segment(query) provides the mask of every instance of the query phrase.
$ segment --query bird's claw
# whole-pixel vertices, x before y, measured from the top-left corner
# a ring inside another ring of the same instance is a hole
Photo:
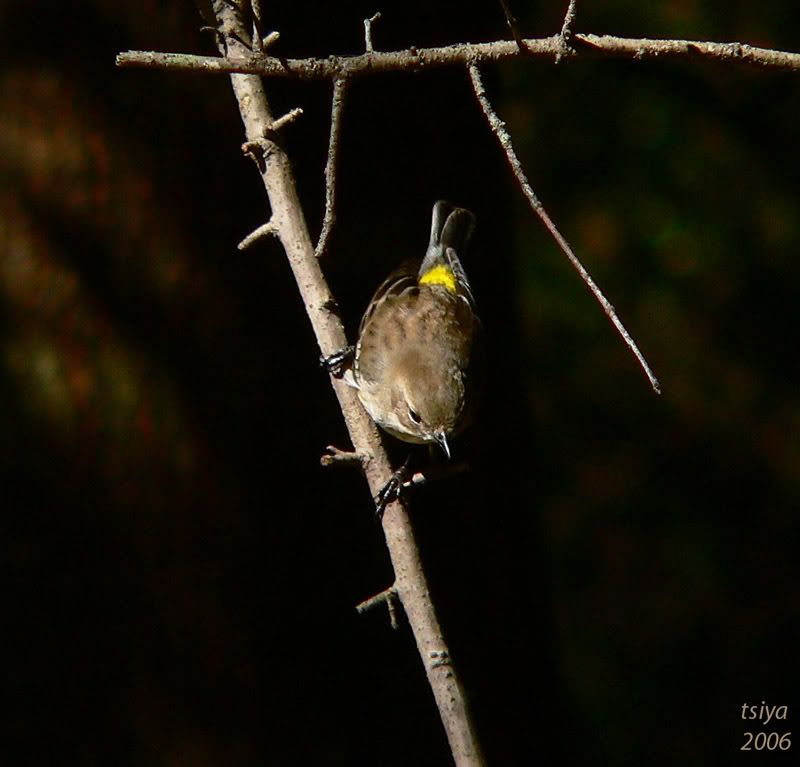
[[[348,346],[328,356],[322,355],[320,358],[320,365],[330,374],[337,378],[341,378],[349,368],[353,360],[354,350],[354,346]]]

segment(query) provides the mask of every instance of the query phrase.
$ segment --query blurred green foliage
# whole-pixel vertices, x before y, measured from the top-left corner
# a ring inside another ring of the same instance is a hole
[[[543,199],[630,327],[661,379],[665,393],[657,402],[626,382],[636,374],[621,345],[568,269],[544,251],[552,250],[520,207],[517,230],[520,301],[529,369],[537,371],[528,391],[536,429],[547,435],[547,467],[558,478],[543,501],[557,603],[557,629],[564,683],[583,718],[582,732],[602,763],[732,763],[745,728],[736,711],[746,700],[796,702],[798,664],[794,652],[800,602],[796,589],[800,460],[796,300],[799,280],[800,224],[797,172],[800,162],[795,128],[800,118],[796,77],[733,66],[585,62],[544,71],[504,66],[510,123]],[[736,39],[770,47],[798,48],[788,4],[634,3],[595,3],[581,10],[579,30],[642,36]],[[541,28],[545,11],[532,8],[526,27]],[[572,481],[563,486],[565,463],[572,464]]]

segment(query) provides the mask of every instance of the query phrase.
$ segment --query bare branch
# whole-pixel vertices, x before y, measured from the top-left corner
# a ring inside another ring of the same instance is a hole
[[[390,52],[373,52],[350,57],[332,56],[326,58],[286,59],[254,55],[246,50],[238,50],[235,57],[208,57],[185,54],[130,51],[118,54],[116,61],[120,67],[141,67],[224,73],[246,73],[272,77],[287,77],[311,80],[322,80],[392,71],[417,71],[444,66],[474,64],[505,60],[521,57],[614,58],[641,61],[659,59],[734,61],[763,68],[800,71],[800,53],[760,48],[736,42],[731,43],[679,40],[636,39],[573,33],[570,40],[571,47],[565,51],[563,37],[559,34],[547,38],[522,40],[524,52],[515,41],[504,40],[477,44],[460,44],[443,47]]]
[[[560,33],[562,48],[562,52],[556,56],[556,63],[560,63],[563,58],[573,52],[570,46],[570,43],[573,37],[573,29],[576,16],[576,0],[569,0],[567,9]]]
[[[381,18],[381,12],[376,12],[373,16],[364,20],[365,51],[368,53],[374,52],[372,36],[372,25]]]
[[[568,42],[572,36],[576,15],[576,0],[569,0],[567,11],[566,11],[560,34],[561,38],[566,42]]]
[[[318,259],[325,254],[332,229],[336,218],[335,206],[336,173],[339,140],[341,129],[341,121],[347,82],[346,78],[341,77],[334,80],[331,113],[331,123],[327,161],[325,169],[325,179],[326,187],[324,220],[319,240],[315,250],[315,255]]]
[[[638,347],[618,317],[613,307],[596,284],[549,216],[533,190],[523,170],[513,147],[511,139],[503,121],[497,115],[487,97],[477,66],[471,65],[468,69],[474,91],[490,127],[497,138],[532,210],[541,220],[601,306],[609,319],[636,358],[657,395],[661,393],[660,385]]]
[[[273,120],[261,78],[233,73],[231,80],[246,134],[246,146],[250,147],[268,195],[274,222],[322,354],[328,356],[346,346],[345,333],[337,313],[331,309],[335,302],[316,258],[298,196],[291,164],[282,146],[273,139]],[[457,767],[480,767],[483,761],[468,711],[464,691],[453,666],[438,668],[427,661],[435,653],[441,656],[448,652],[432,601],[408,514],[402,499],[389,504],[382,519],[382,527],[395,575],[395,588],[407,616]],[[364,473],[373,496],[378,494],[394,474],[374,424],[361,405],[354,389],[332,375],[330,380],[338,399],[354,451],[370,457],[364,464]],[[246,51],[241,42],[242,23],[237,11],[217,2],[215,7],[224,43],[233,56],[242,56]]]

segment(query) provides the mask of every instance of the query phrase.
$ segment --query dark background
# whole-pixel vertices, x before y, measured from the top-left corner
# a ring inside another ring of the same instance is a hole
[[[458,450],[471,455],[472,472],[417,494],[412,512],[449,643],[463,674],[490,764],[759,764],[759,754],[739,752],[746,731],[792,731],[798,714],[800,407],[798,356],[799,75],[705,62],[532,61],[485,68],[485,82],[540,197],[632,331],[661,379],[665,394],[656,398],[596,304],[526,207],[460,69],[358,80],[349,91],[340,161],[339,219],[325,267],[352,334],[374,287],[400,260],[425,248],[431,204],[440,196],[475,210],[480,226],[466,262],[490,340],[490,373],[479,425]],[[115,69],[114,54],[130,48],[213,52],[190,1],[0,5],[0,438],[3,697],[0,762],[11,765],[447,765],[446,745],[407,625],[393,633],[381,612],[358,617],[353,605],[391,583],[391,568],[360,477],[318,467],[325,444],[346,445],[346,435],[287,265],[275,242],[241,255],[234,245],[269,215],[260,179],[239,151],[243,132],[226,77]],[[268,28],[282,31],[279,54],[297,56],[361,52],[364,17],[383,11],[373,36],[379,50],[508,36],[499,3],[303,2],[264,3]],[[800,50],[795,2],[581,2],[577,30],[635,36],[733,40]],[[320,230],[330,90],[326,84],[267,83],[275,114],[301,105],[306,115],[285,133],[312,234]],[[558,30],[566,2],[513,3],[524,35],[542,36]],[[789,705],[789,720],[762,728],[741,720],[742,704]],[[797,760],[798,744],[765,762]]]

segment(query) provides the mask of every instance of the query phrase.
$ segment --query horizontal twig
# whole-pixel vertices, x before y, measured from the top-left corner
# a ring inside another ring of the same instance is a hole
[[[131,51],[118,54],[116,61],[120,67],[142,67],[225,73],[247,73],[265,76],[320,80],[392,71],[414,71],[457,64],[476,64],[522,57],[549,57],[555,60],[587,57],[643,60],[670,59],[734,61],[765,68],[800,71],[800,53],[761,48],[737,42],[722,42],[625,38],[587,34],[571,34],[570,49],[565,51],[562,35],[522,40],[522,47],[515,41],[511,40],[389,52],[371,52],[353,56],[331,56],[326,58],[284,59],[261,55],[232,58],[199,56],[190,54]]]

